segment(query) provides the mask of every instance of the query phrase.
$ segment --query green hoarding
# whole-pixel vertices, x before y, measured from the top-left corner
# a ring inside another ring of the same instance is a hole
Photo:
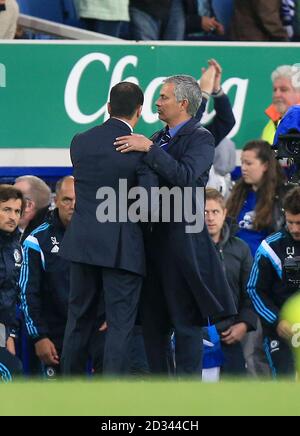
[[[145,92],[145,102],[142,119],[135,131],[149,135],[162,126],[156,115],[155,104],[161,82],[165,76],[183,73],[199,78],[201,67],[206,65],[208,59],[215,58],[223,65],[223,85],[230,98],[233,105],[237,123],[230,135],[239,149],[250,139],[259,137],[263,127],[267,121],[264,111],[271,101],[272,93],[270,74],[277,65],[300,63],[300,50],[298,44],[292,45],[275,44],[271,46],[261,45],[221,45],[207,44],[203,45],[127,44],[123,45],[61,42],[23,43],[0,43],[0,148],[68,148],[73,135],[103,122],[106,116],[106,103],[111,86],[122,80],[136,80]],[[211,112],[205,115],[204,124],[214,116]]]

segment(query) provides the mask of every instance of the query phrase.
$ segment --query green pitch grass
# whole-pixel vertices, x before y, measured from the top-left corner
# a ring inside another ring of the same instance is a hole
[[[1,415],[72,415],[116,416],[120,415],[133,416],[171,416],[232,415],[300,415],[300,383],[284,382],[257,382],[247,381],[225,382],[214,384],[203,384],[193,381],[115,381],[94,380],[78,380],[68,381],[16,382],[0,386]]]

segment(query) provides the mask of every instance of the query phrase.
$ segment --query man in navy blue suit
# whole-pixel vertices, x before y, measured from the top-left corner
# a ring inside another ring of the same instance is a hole
[[[139,185],[138,173],[143,171],[141,163],[143,155],[141,153],[121,154],[117,152],[114,143],[116,136],[130,135],[141,114],[144,97],[140,88],[133,83],[121,82],[112,88],[108,105],[110,119],[103,124],[75,136],[71,145],[71,155],[74,171],[76,199],[75,211],[64,238],[60,252],[63,257],[71,261],[71,285],[68,316],[62,355],[62,365],[64,374],[77,374],[84,373],[86,364],[91,333],[99,321],[97,312],[101,304],[103,291],[105,306],[105,318],[108,326],[105,343],[103,367],[104,374],[121,374],[125,372],[128,348],[136,318],[138,304],[143,278],[145,274],[145,260],[143,238],[140,226],[121,215],[128,212],[122,193],[125,189],[126,197],[131,188]],[[112,216],[105,218],[105,212],[112,211]],[[112,193],[113,201],[109,202],[107,196]]]
[[[176,337],[175,357],[177,374],[200,374],[202,362],[202,339],[201,326],[207,323],[208,318],[225,318],[237,312],[221,265],[206,228],[194,228],[193,232],[187,233],[187,221],[178,222],[175,218],[177,212],[174,208],[170,215],[170,221],[153,224],[152,231],[146,246],[148,275],[142,294],[142,322],[146,348],[150,369],[155,373],[167,373],[170,332],[174,329]],[[201,92],[196,80],[189,76],[182,75],[169,77],[164,81],[157,104],[159,118],[167,124],[166,128],[154,135],[150,140],[142,135],[126,135],[116,138],[115,144],[121,153],[140,151],[147,153],[142,161],[158,174],[161,186],[180,189],[184,193],[185,188],[192,188],[187,191],[191,197],[185,199],[193,205],[193,210],[201,214],[204,210],[204,195],[202,199],[202,210],[197,209],[197,188],[205,187],[214,155],[214,138],[200,123],[195,117],[201,102]]]

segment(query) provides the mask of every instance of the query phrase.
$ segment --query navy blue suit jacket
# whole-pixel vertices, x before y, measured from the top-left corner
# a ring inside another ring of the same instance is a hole
[[[164,270],[171,270],[175,272],[163,280],[168,283],[166,291],[172,293],[173,284],[177,274],[181,274],[185,279],[188,289],[193,293],[203,319],[204,321],[208,317],[224,317],[236,314],[236,307],[219,258],[205,225],[203,231],[198,233],[186,233],[186,222],[174,222],[168,223],[153,224],[150,253],[159,274],[164,274]],[[210,132],[203,128],[197,119],[191,118],[170,141],[167,152],[159,147],[159,139],[162,132],[155,134],[153,138],[154,144],[144,158],[144,162],[160,176],[160,186],[177,187],[191,187],[193,191],[193,205],[195,211],[196,193],[196,187],[205,187],[214,156],[214,139]]]
[[[75,210],[71,222],[66,231],[59,254],[70,261],[106,267],[122,269],[141,275],[145,275],[145,258],[142,231],[139,224],[131,222],[119,222],[119,179],[126,179],[127,185],[126,196],[131,188],[139,185],[141,181],[138,176],[139,169],[144,167],[142,161],[144,154],[136,152],[123,154],[117,151],[113,143],[117,137],[131,134],[130,127],[118,119],[112,118],[100,126],[95,127],[81,134],[75,136],[71,145],[71,157],[74,170],[76,201]],[[96,217],[96,209],[103,200],[95,198],[98,188],[111,187],[116,194],[116,222],[99,222]],[[150,170],[148,176],[154,180],[158,177],[153,177]]]

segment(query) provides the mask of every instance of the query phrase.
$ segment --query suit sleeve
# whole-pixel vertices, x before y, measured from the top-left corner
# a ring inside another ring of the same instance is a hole
[[[149,166],[144,163],[141,163],[137,170],[138,186],[146,191],[147,195],[145,199],[142,194],[140,195],[141,207],[141,211],[144,218],[143,222],[148,222],[150,217],[159,216],[159,196],[157,191],[152,190],[152,188],[159,187],[159,180],[158,176]],[[156,196],[154,197],[155,192]]]
[[[230,101],[227,95],[223,94],[222,96],[214,98],[214,107],[216,112],[215,116],[210,124],[206,125],[206,129],[210,131],[214,137],[216,146],[225,138],[235,125],[235,119]]]
[[[80,146],[81,142],[81,136],[80,134],[76,134],[73,138],[71,142],[70,149],[70,157],[73,167],[78,159],[78,155],[81,156],[81,150],[84,149],[84,148]]]
[[[251,299],[255,309],[261,320],[266,325],[277,325],[279,316],[279,308],[272,302],[271,294],[274,282],[279,280],[277,273],[268,255],[264,253],[261,245],[256,254],[247,286],[247,291]]]
[[[202,99],[201,104],[195,116],[195,118],[199,121],[201,121],[203,115],[205,111],[208,100],[203,96]]]
[[[30,235],[24,242],[23,246],[24,258],[21,273],[20,283],[21,293],[21,307],[24,315],[26,327],[29,335],[35,341],[48,336],[48,330],[42,315],[41,292],[41,283],[43,272],[43,255],[37,239]]]
[[[255,330],[257,323],[257,316],[255,311],[251,300],[247,292],[247,285],[251,270],[253,262],[252,256],[249,247],[244,243],[242,248],[241,246],[242,258],[240,274],[240,287],[241,291],[239,309],[239,313],[237,317],[237,322],[242,322],[246,323],[248,327],[248,331]]]
[[[208,172],[212,164],[214,156],[214,140],[212,135],[207,131],[198,129],[189,136],[188,141],[179,160],[177,160],[164,150],[160,148],[158,144],[154,142],[154,143],[150,150],[146,155],[144,159],[145,163],[170,184],[174,186],[184,187],[195,186],[197,181],[202,180],[202,184],[204,187],[203,176],[206,172]]]

